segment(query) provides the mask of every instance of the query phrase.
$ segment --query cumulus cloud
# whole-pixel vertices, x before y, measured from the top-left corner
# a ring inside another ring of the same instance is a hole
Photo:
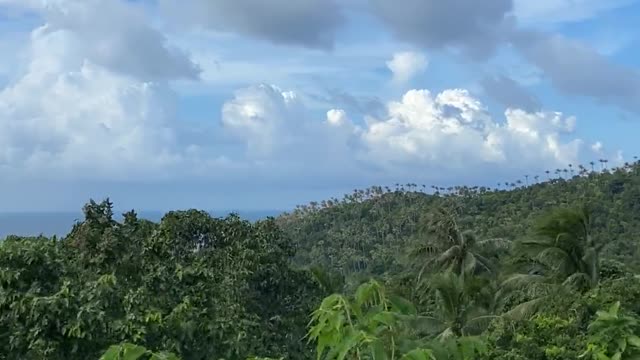
[[[49,34],[60,34],[68,39],[68,46],[65,50],[64,58],[66,62],[74,61],[78,64],[86,60],[116,72],[148,81],[177,79],[181,78],[194,79],[198,77],[200,70],[189,58],[186,54],[170,46],[162,33],[151,27],[143,12],[131,5],[120,1],[98,0],[66,0],[40,1],[32,0],[24,2],[4,0],[10,6],[27,8],[41,15],[45,23],[38,31],[37,36],[43,37]]]
[[[273,85],[261,84],[238,90],[233,99],[225,103],[222,110],[222,122],[225,128],[242,140],[247,142],[249,152],[253,156],[270,156],[281,148],[291,147],[296,140],[293,136],[302,132],[305,117],[302,111],[302,106],[295,92],[284,91]]]
[[[30,6],[29,10],[41,14],[45,23],[30,34],[25,73],[19,74],[0,92],[0,167],[16,176],[83,178],[145,178],[162,176],[179,163],[188,151],[180,148],[175,111],[176,97],[166,83],[170,79],[195,76],[197,72],[186,57],[167,48],[163,37],[144,22],[133,9],[120,2],[91,0],[85,1],[66,0],[18,2],[4,1],[7,6]]]
[[[0,169],[15,174],[25,171],[36,177],[53,176],[108,178],[157,178],[171,173],[178,177],[203,176],[297,179],[311,177],[316,181],[344,178],[377,180],[376,176],[400,173],[412,175],[417,168],[429,172],[415,177],[464,175],[470,177],[494,164],[503,173],[519,169],[572,162],[583,154],[582,142],[573,136],[574,119],[555,113],[508,109],[503,119],[494,119],[482,103],[464,90],[450,90],[434,95],[425,90],[411,90],[402,99],[383,106],[378,99],[337,94],[343,103],[330,104],[319,110],[308,105],[300,94],[270,85],[258,85],[240,89],[221,107],[221,121],[205,131],[197,141],[182,136],[185,130],[176,117],[176,98],[170,86],[170,79],[197,77],[198,69],[185,54],[172,48],[130,2],[98,0],[54,0],[46,3],[32,0],[28,3],[43,19],[46,24],[32,32],[25,74],[18,74],[0,94]],[[491,43],[491,32],[507,22],[497,0],[489,9],[472,11],[476,23],[461,22],[460,29],[446,28],[422,44],[430,46],[466,46],[477,36]],[[321,46],[330,27],[308,31],[318,36],[279,33],[279,19],[274,22],[248,26],[244,22],[223,24],[225,30],[258,36],[260,26],[271,29],[263,35],[273,41]],[[323,9],[329,2],[305,1],[291,5],[289,16],[297,19],[312,9]],[[427,19],[452,14],[439,3],[426,1]],[[409,74],[419,62],[395,66],[397,74]],[[428,30],[434,25],[417,19],[417,24]],[[271,6],[284,6],[284,2],[270,2]],[[241,11],[236,8],[229,2],[230,11]],[[256,16],[241,10],[243,16]]]
[[[510,44],[529,62],[542,70],[553,86],[565,94],[589,97],[597,101],[636,113],[640,110],[640,74],[632,69],[615,63],[586,44],[559,35],[525,30],[517,26],[512,0],[491,0],[487,1],[459,0],[449,1],[427,0],[403,0],[399,1],[371,0],[372,10],[399,39],[428,49],[437,48],[458,48],[477,59],[487,59],[498,46]],[[631,1],[624,0],[608,2],[585,0],[572,1],[556,0],[528,1],[524,0],[517,3],[516,11],[522,16],[527,13],[535,16],[552,11],[583,19],[605,10],[626,5]],[[506,84],[503,79],[502,84],[513,87],[513,83]],[[519,92],[518,97],[523,100],[523,93]],[[490,82],[484,85],[494,85]]]
[[[175,160],[170,150],[174,143],[174,135],[169,123],[173,116],[173,95],[164,87],[151,83],[135,81],[128,77],[118,75],[86,60],[78,66],[62,62],[59,54],[64,54],[69,39],[62,33],[35,32],[33,38],[33,53],[28,72],[16,82],[0,92],[0,154],[2,166],[9,169],[19,167],[32,173],[41,174],[57,170],[83,178],[82,171],[101,172],[96,176],[117,175],[120,170],[153,169],[163,168]]]
[[[400,100],[388,103],[383,116],[352,120],[344,109],[336,108],[328,110],[323,120],[306,106],[302,98],[273,86],[261,85],[240,90],[224,107],[223,120],[226,128],[233,131],[246,145],[251,155],[280,170],[284,163],[300,171],[311,171],[343,177],[345,168],[353,177],[367,173],[371,180],[394,176],[410,178],[450,181],[454,178],[464,181],[488,177],[488,169],[492,170],[491,176],[503,176],[543,170],[547,167],[564,166],[592,156],[591,149],[580,139],[575,137],[576,118],[556,112],[532,112],[509,107],[502,118],[493,118],[484,104],[465,90],[453,89],[434,94],[426,90],[410,90]],[[309,169],[308,163],[314,163],[313,170]]]
[[[382,20],[399,39],[413,43],[426,48],[443,48],[452,47],[459,48],[473,56],[480,58],[486,57],[492,53],[496,46],[504,40],[504,34],[508,33],[513,24],[509,14],[512,9],[512,0],[488,0],[484,1],[466,0],[399,0],[395,1],[381,0],[371,0],[371,8],[374,14]]]
[[[355,138],[359,131],[358,127],[351,123],[345,111],[341,109],[333,109],[324,114],[314,112],[296,92],[284,90],[272,85],[260,84],[237,90],[233,99],[228,100],[223,106],[222,121],[225,130],[233,134],[237,140],[246,146],[247,157],[239,160],[251,164],[251,171],[260,173],[261,178],[278,178],[282,181],[289,182],[302,176],[314,180],[314,184],[324,181],[336,181],[336,179],[354,179],[363,174],[363,169],[357,165],[353,153],[359,146]]]
[[[348,119],[345,111],[341,109],[332,109],[327,112],[327,121],[330,125],[335,126],[340,126],[345,125],[349,121]]]
[[[188,26],[196,25],[216,31],[236,33],[270,41],[276,43],[298,45],[317,48],[332,48],[336,31],[343,21],[343,16],[336,0],[272,0],[268,1],[258,0],[194,0],[179,2],[172,0],[160,0],[159,4],[168,17],[175,19]]]
[[[506,109],[504,122],[493,120],[481,102],[474,98],[465,90],[446,90],[434,96],[428,90],[411,90],[404,95],[401,101],[390,103],[388,117],[369,124],[361,137],[367,148],[365,156],[389,169],[402,170],[419,168],[425,171],[436,169],[446,169],[451,174],[469,174],[494,165],[501,168],[500,173],[516,169],[539,169],[543,166],[572,163],[579,157],[583,142],[578,139],[563,141],[561,135],[573,131],[575,119],[570,117],[566,118],[559,113],[543,112],[529,113],[519,109]]]
[[[599,141],[598,141],[593,144],[592,145],[591,147],[594,152],[598,154],[602,154],[603,148],[603,144]]]
[[[394,54],[392,59],[386,62],[386,65],[393,74],[393,81],[399,84],[403,84],[409,81],[414,77],[422,73],[427,69],[428,63],[426,56],[422,54],[414,52],[400,52]]]
[[[485,93],[502,105],[509,107],[519,108],[531,112],[541,110],[541,105],[539,99],[520,84],[511,78],[505,75],[496,75],[494,76],[485,76],[481,81],[481,85]]]

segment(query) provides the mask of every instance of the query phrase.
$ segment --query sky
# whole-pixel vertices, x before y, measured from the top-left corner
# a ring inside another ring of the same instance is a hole
[[[634,29],[640,14],[640,1],[630,0],[153,0],[0,0],[0,211],[73,211],[90,199],[111,198],[117,209],[164,210],[189,208],[251,210],[283,210],[369,186],[411,182],[429,185],[489,185],[531,177],[545,171],[607,158],[610,166],[633,160],[640,151],[640,55],[640,34]]]

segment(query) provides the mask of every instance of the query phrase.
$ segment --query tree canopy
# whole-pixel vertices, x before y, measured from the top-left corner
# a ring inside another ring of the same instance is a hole
[[[11,236],[0,242],[0,359],[182,359],[186,360],[285,359],[434,360],[455,359],[505,360],[632,359],[639,357],[640,281],[640,167],[634,164],[600,173],[582,171],[570,179],[560,178],[510,189],[475,187],[430,188],[413,184],[359,190],[341,200],[333,199],[299,208],[288,214],[251,223],[233,214],[220,219],[198,210],[168,212],[157,224],[140,218],[131,210],[116,222],[111,201],[89,202],[84,208],[84,218],[63,238]]]

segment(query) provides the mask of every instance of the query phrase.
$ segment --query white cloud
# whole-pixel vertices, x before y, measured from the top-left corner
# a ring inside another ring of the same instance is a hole
[[[234,99],[224,104],[222,111],[222,122],[225,127],[242,140],[246,140],[250,154],[259,157],[271,156],[280,149],[291,146],[295,140],[294,135],[300,132],[290,128],[296,127],[300,128],[304,119],[300,103],[295,93],[284,91],[272,85],[261,84],[238,90],[235,95]]]
[[[343,110],[334,109],[323,115],[310,109],[304,99],[295,92],[283,90],[275,86],[262,84],[238,90],[233,98],[224,104],[222,114],[222,125],[247,147],[247,155],[237,160],[248,164],[251,173],[260,177],[261,181],[268,179],[276,179],[280,182],[293,183],[298,179],[306,179],[317,185],[325,181],[344,181],[364,174],[363,169],[357,166],[353,151],[358,147],[355,137],[359,129],[351,123]]]
[[[187,56],[171,48],[163,36],[128,2],[102,0],[54,0],[45,8],[35,1],[30,4],[43,17],[44,25],[31,33],[26,71],[17,75],[0,94],[0,169],[11,174],[40,177],[148,179],[169,176],[186,178],[194,176],[235,178],[249,175],[256,178],[370,179],[373,183],[380,174],[408,174],[417,177],[447,177],[451,182],[462,174],[470,179],[488,166],[499,168],[499,173],[573,162],[582,155],[582,142],[571,135],[576,119],[549,112],[530,113],[514,109],[506,110],[504,119],[494,119],[479,100],[463,90],[447,90],[436,95],[424,90],[410,90],[401,99],[376,112],[376,119],[354,119],[338,103],[321,109],[312,108],[301,93],[281,89],[271,85],[257,85],[240,89],[222,107],[220,124],[215,117],[197,139],[184,135],[185,125],[177,121],[175,107],[178,101],[170,85],[173,79],[194,77],[199,73]],[[406,82],[427,68],[427,59],[419,53],[397,53],[388,65],[398,80]],[[246,147],[248,154],[236,151]],[[417,168],[427,173],[414,173]]]
[[[401,101],[389,103],[389,117],[371,123],[364,132],[362,138],[367,147],[366,158],[386,168],[401,171],[419,168],[423,170],[444,169],[449,171],[448,176],[478,174],[483,167],[501,167],[500,173],[516,170],[540,169],[544,166],[564,165],[578,160],[583,142],[578,139],[562,141],[562,134],[573,132],[575,118],[565,118],[559,113],[540,112],[528,113],[522,110],[512,109],[505,110],[505,122],[493,120],[482,103],[463,90],[447,90],[434,96],[428,90],[411,90],[405,94]]]
[[[19,168],[35,175],[64,175],[76,177],[120,177],[123,171],[130,175],[140,175],[146,171],[157,170],[162,171],[178,159],[172,152],[175,141],[171,126],[173,97],[167,90],[152,83],[135,82],[125,77],[115,75],[98,66],[85,62],[79,69],[57,72],[38,66],[39,62],[47,60],[41,58],[34,62],[31,71],[16,83],[0,92],[0,128],[4,129],[0,135],[0,163],[9,168]]]
[[[48,34],[63,34],[68,40],[68,46],[60,61],[75,61],[76,65],[86,60],[115,72],[145,80],[197,79],[200,70],[183,52],[170,46],[162,33],[152,27],[144,12],[133,4],[117,0],[63,0],[18,2],[13,0],[4,1],[13,7],[28,8],[40,15],[45,23],[34,36],[44,37]]]
[[[332,109],[327,112],[327,121],[330,125],[335,126],[341,126],[345,124],[349,121],[348,119],[345,111],[341,109]]]
[[[601,154],[603,150],[603,144],[599,141],[598,141],[593,144],[592,145],[591,147],[594,152],[598,154]]]
[[[223,120],[226,128],[233,131],[248,147],[250,156],[261,160],[272,169],[286,167],[308,173],[323,170],[325,175],[344,177],[344,169],[367,175],[372,179],[391,176],[448,181],[473,181],[477,178],[495,177],[542,171],[547,168],[564,166],[590,157],[590,149],[584,147],[583,141],[575,137],[576,119],[557,112],[528,112],[518,109],[505,109],[503,120],[493,118],[482,103],[465,90],[454,89],[432,94],[426,90],[410,90],[400,100],[387,104],[387,115],[379,119],[367,118],[362,123],[350,119],[345,111],[337,108],[328,110],[323,121],[308,108],[302,98],[273,86],[261,85],[240,90],[224,107]]]
[[[414,52],[398,52],[400,53],[395,53],[392,59],[386,62],[386,65],[393,74],[393,78],[395,83],[403,84],[409,81],[416,76],[422,73],[427,69],[428,61],[425,55]]]
[[[174,107],[177,99],[164,80],[184,76],[191,76],[193,69],[187,58],[166,48],[161,35],[150,28],[134,9],[121,2],[59,0],[19,3],[40,13],[46,23],[32,32],[29,41],[24,73],[15,73],[7,86],[0,93],[0,168],[16,177],[117,178],[151,178],[165,175],[175,166],[181,162],[185,152],[179,147]]]

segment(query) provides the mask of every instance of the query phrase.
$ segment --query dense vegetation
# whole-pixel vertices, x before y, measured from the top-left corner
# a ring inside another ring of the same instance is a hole
[[[109,201],[85,205],[85,218],[63,239],[8,237],[0,246],[0,359],[245,359],[255,357],[298,359],[500,359],[504,360],[599,359],[640,359],[640,241],[640,167],[636,164],[609,171],[588,171],[583,167],[558,171],[543,182],[537,177],[501,184],[495,189],[483,187],[432,188],[411,184],[357,191],[341,200],[333,199],[299,208],[278,218],[250,223],[233,215],[220,219],[195,210],[169,213],[157,224],[137,218],[135,212],[126,213],[122,222],[115,221]]]

